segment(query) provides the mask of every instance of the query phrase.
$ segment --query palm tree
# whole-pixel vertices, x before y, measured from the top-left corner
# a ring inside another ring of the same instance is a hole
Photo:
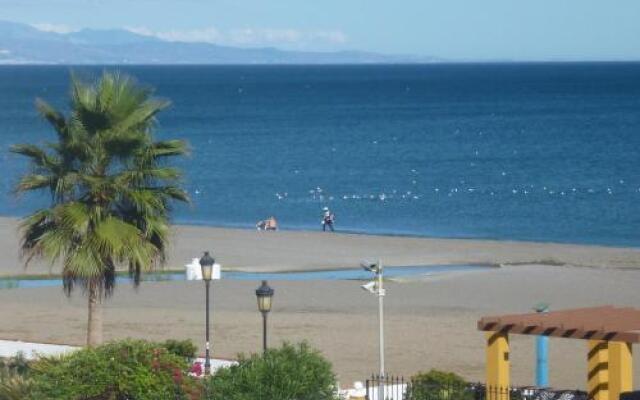
[[[65,292],[68,296],[79,285],[88,296],[87,346],[93,346],[102,342],[101,302],[113,293],[116,271],[120,267],[127,267],[137,287],[142,272],[147,271],[164,262],[169,235],[169,215],[173,201],[188,202],[188,197],[179,184],[181,175],[179,170],[167,164],[168,158],[186,154],[186,143],[179,140],[155,141],[153,135],[157,114],[170,104],[166,101],[154,98],[151,91],[138,85],[132,78],[115,73],[106,72],[95,82],[87,83],[72,75],[70,111],[66,116],[41,100],[35,101],[38,111],[55,131],[58,140],[43,145],[23,144],[13,146],[11,151],[29,158],[31,170],[19,180],[16,192],[46,191],[51,195],[51,207],[38,210],[23,219],[20,227],[22,252],[27,264],[35,257],[61,264]]]

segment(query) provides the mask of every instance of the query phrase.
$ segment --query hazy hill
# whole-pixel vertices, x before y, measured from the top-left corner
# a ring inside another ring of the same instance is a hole
[[[44,32],[25,24],[4,21],[0,21],[0,64],[191,64],[316,64],[429,62],[435,60],[430,58],[405,57],[355,51],[327,52],[314,52],[286,51],[273,48],[239,48],[202,43],[171,42],[122,30],[86,30],[65,34]]]

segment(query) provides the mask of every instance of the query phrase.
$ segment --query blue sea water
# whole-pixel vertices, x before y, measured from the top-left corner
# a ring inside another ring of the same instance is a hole
[[[158,137],[183,138],[191,143],[192,155],[178,164],[186,170],[186,184],[194,204],[175,209],[176,222],[248,228],[272,214],[284,229],[320,229],[321,207],[330,206],[337,215],[336,228],[346,231],[443,237],[467,237],[640,246],[640,63],[582,63],[578,64],[501,64],[362,66],[129,66],[117,68],[156,88],[157,95],[172,100],[172,108],[159,116]],[[53,140],[53,133],[35,113],[34,99],[39,96],[64,109],[71,68],[79,74],[98,75],[105,67],[5,66],[0,69],[0,215],[23,215],[48,202],[47,196],[17,198],[10,192],[26,165],[7,150],[14,143]]]

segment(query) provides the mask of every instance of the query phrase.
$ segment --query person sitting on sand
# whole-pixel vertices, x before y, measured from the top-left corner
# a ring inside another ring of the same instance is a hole
[[[271,216],[270,218],[266,220],[266,224],[265,229],[268,231],[276,231],[278,230],[278,226],[277,221],[274,216]]]
[[[323,231],[326,231],[327,227],[333,232],[334,230],[334,225],[335,215],[330,211],[328,207],[324,207],[323,210],[323,216],[322,223]]]
[[[259,221],[256,225],[257,230],[272,231],[276,231],[278,230],[278,226],[277,221],[274,216],[272,216],[268,218],[269,219]]]

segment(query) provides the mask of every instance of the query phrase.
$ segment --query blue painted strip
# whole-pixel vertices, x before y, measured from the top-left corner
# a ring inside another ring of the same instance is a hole
[[[548,360],[549,338],[545,336],[536,336],[536,386],[541,387],[549,387],[549,382],[548,375],[549,377],[548,366]]]

